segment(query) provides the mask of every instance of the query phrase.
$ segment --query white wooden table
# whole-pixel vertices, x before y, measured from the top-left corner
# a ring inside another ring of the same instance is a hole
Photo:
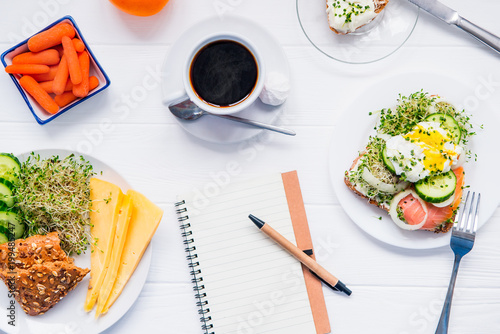
[[[160,14],[147,18],[134,17],[120,12],[106,0],[26,0],[22,1],[3,1],[0,13],[0,50],[5,50],[54,20],[68,14],[74,17],[113,83],[107,90],[47,125],[41,126],[36,123],[8,75],[0,75],[0,151],[17,153],[44,148],[67,148],[88,153],[112,165],[138,190],[165,209],[165,216],[153,240],[154,252],[148,279],[136,303],[125,316],[105,333],[201,333],[198,316],[180,234],[173,207],[176,195],[210,180],[211,173],[223,170],[230,159],[242,163],[243,171],[237,178],[245,179],[275,171],[298,170],[312,235],[318,257],[324,267],[337,274],[354,292],[350,298],[324,289],[333,334],[388,333],[393,334],[434,333],[450,277],[453,255],[448,247],[430,251],[404,250],[385,245],[364,233],[348,218],[339,204],[329,180],[328,149],[338,115],[357,95],[360,88],[371,85],[383,77],[410,70],[428,70],[460,77],[476,87],[488,79],[492,85],[488,100],[492,105],[500,106],[500,56],[455,28],[447,26],[422,12],[414,33],[401,49],[387,59],[367,65],[348,65],[328,59],[310,45],[298,25],[294,0],[171,0]],[[160,68],[172,45],[184,30],[200,20],[218,15],[217,10],[222,5],[226,15],[237,14],[253,20],[269,30],[282,44],[291,65],[292,89],[282,125],[295,129],[298,135],[294,138],[272,134],[242,144],[255,149],[256,159],[250,159],[243,153],[241,145],[220,145],[203,142],[184,131],[162,105],[160,84],[153,80],[144,98],[130,98],[147,77]],[[500,333],[500,211],[497,210],[489,222],[478,233],[474,249],[462,262],[456,287],[450,324],[450,334],[487,334]],[[496,0],[442,0],[470,20],[497,34],[500,3]],[[497,177],[498,166],[492,166],[492,177]],[[497,143],[492,143],[493,154],[498,154]]]

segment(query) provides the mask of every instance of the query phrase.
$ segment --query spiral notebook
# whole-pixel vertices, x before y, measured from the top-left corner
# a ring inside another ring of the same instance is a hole
[[[282,174],[278,173],[242,183],[230,182],[226,185],[213,183],[178,198],[176,206],[194,286],[203,331],[207,334],[244,333],[260,333],[279,334],[283,333],[322,334],[331,332],[321,283],[294,258],[258,229],[247,217],[252,213],[267,222],[280,233],[303,250],[313,249],[297,174],[295,171]]]

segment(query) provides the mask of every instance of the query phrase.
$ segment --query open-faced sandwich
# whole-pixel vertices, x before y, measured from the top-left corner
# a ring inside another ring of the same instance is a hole
[[[390,0],[327,0],[327,13],[330,29],[338,34],[347,34],[355,31],[356,30],[372,21],[385,7]]]
[[[427,230],[437,232],[447,232],[453,226],[453,219],[461,200],[464,183],[464,173],[463,164],[470,153],[466,147],[469,137],[473,134],[469,116],[458,110],[451,104],[442,100],[437,96],[431,96],[422,92],[417,92],[407,97],[400,96],[397,106],[392,109],[383,109],[378,112],[379,119],[376,128],[377,134],[369,138],[368,144],[355,160],[349,170],[345,174],[344,183],[357,194],[365,198],[371,203],[388,212],[397,226],[406,230]]]

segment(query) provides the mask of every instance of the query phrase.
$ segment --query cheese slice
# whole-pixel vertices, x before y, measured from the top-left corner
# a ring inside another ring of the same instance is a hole
[[[114,239],[111,254],[110,262],[102,286],[99,293],[96,311],[96,318],[101,313],[110,294],[117,276],[121,257],[124,245],[126,240],[129,223],[131,219],[133,209],[132,206],[131,197],[128,193],[124,198],[122,203],[117,222],[116,229],[113,239]]]
[[[90,198],[92,202],[92,210],[90,213],[91,229],[91,233],[93,240],[91,248],[91,275],[89,283],[89,288],[84,306],[85,311],[88,312],[94,307],[96,301],[110,261],[113,242],[112,236],[114,236],[118,217],[123,198],[123,193],[119,187],[111,183],[95,178],[91,178],[90,183]]]
[[[163,212],[160,208],[150,201],[143,195],[130,189],[126,194],[131,196],[133,209],[132,217],[130,221],[126,239],[121,258],[121,261],[113,288],[104,308],[102,313],[106,313],[119,296],[138,265],[142,257],[162,218]]]

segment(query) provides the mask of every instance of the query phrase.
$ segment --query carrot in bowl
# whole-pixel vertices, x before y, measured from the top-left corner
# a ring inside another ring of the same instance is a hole
[[[67,63],[67,59],[65,55],[62,56],[56,75],[53,81],[53,85],[52,89],[53,93],[57,95],[61,95],[65,90],[66,84],[68,80],[69,72]]]
[[[30,51],[34,52],[38,52],[49,48],[56,45],[61,44],[62,37],[65,36],[71,39],[75,36],[76,32],[72,25],[68,23],[61,23],[56,25],[51,28],[31,37],[28,41],[28,47]]]
[[[85,49],[86,48],[84,43],[79,39],[75,37],[75,38],[72,39],[72,41],[76,51],[79,52],[83,52]],[[62,45],[61,46],[60,44],[55,46],[52,48],[56,50],[60,53],[59,54],[61,58],[64,53],[64,51]]]
[[[58,70],[59,65],[52,65],[54,66],[49,66],[49,72],[41,74],[36,74],[30,75],[38,82],[40,82],[54,80],[55,77]]]
[[[59,107],[63,107],[78,99],[79,98],[72,93],[74,92],[69,91],[59,95],[55,96],[54,101],[55,99],[55,101]],[[89,79],[89,92],[96,88],[99,84],[99,80],[95,76],[91,76]]]
[[[85,45],[81,40],[77,38],[73,38],[72,41],[76,51],[79,52],[83,52],[85,49]]]
[[[40,105],[43,109],[52,114],[59,112],[59,107],[46,91],[41,88],[40,86],[31,76],[25,75],[18,81],[27,93],[28,92]]]
[[[18,55],[13,58],[12,64],[33,64],[54,65],[60,63],[60,58],[59,54],[56,50],[52,49],[48,49],[40,52],[26,52]]]
[[[47,65],[35,64],[14,64],[6,67],[5,70],[7,73],[14,74],[43,74],[47,73],[51,70],[50,69]]]
[[[84,97],[88,95],[89,89],[89,69],[90,65],[89,54],[86,52],[82,52],[78,57],[80,66],[82,73],[82,81],[78,84],[73,86],[73,94],[78,97]]]
[[[51,81],[47,81],[39,82],[39,84],[48,94],[54,93],[53,90],[53,80]],[[73,85],[71,81],[69,80],[67,80],[66,85],[64,89],[65,92],[70,91],[72,91],[73,87]]]
[[[66,59],[68,66],[70,78],[74,85],[79,84],[82,80],[82,73],[80,65],[78,58],[78,54],[77,54],[71,39],[67,36],[63,36],[62,40],[62,44],[64,49],[64,55]]]

